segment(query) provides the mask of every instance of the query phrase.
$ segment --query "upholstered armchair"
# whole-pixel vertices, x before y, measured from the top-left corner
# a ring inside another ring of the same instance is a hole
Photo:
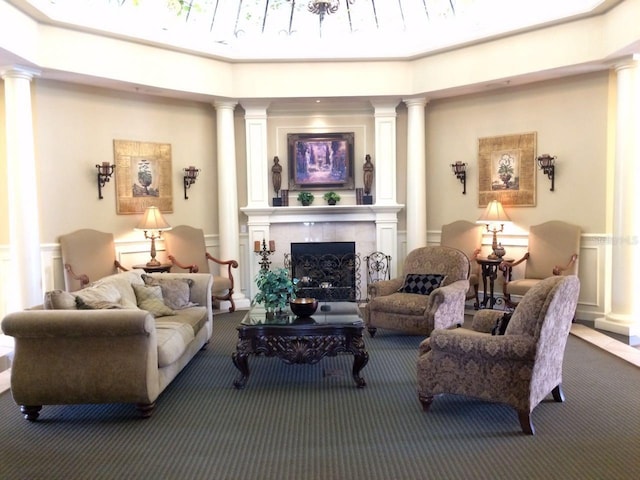
[[[503,289],[503,295],[506,305],[511,308],[517,305],[512,296],[522,297],[533,286],[545,278],[555,275],[578,275],[578,254],[580,246],[581,229],[577,226],[560,221],[550,221],[539,225],[531,226],[528,238],[528,251],[522,258],[513,262],[503,262],[500,266],[504,276]],[[513,269],[525,261],[524,278],[513,279]]]
[[[471,268],[469,278],[469,288],[466,294],[466,300],[474,299],[474,308],[479,308],[479,298],[478,294],[480,277],[480,265],[475,261],[481,250],[483,230],[484,226],[464,220],[459,220],[442,226],[441,235],[441,245],[458,249],[464,252],[469,259]]]
[[[164,242],[167,256],[173,265],[193,273],[211,273],[209,261],[219,266],[220,274],[213,276],[212,298],[214,302],[225,301],[230,301],[229,313],[235,311],[235,303],[233,299],[234,287],[234,279],[232,273],[232,268],[238,268],[238,262],[234,260],[221,260],[214,257],[207,252],[203,230],[181,224],[163,233]]]
[[[465,296],[469,286],[468,279],[470,267],[469,258],[461,251],[453,248],[440,246],[429,246],[416,249],[409,253],[404,263],[401,276],[390,280],[381,281],[368,285],[369,302],[363,307],[363,316],[370,335],[374,336],[378,328],[392,329],[415,335],[429,335],[434,328],[449,328],[463,323],[464,319]]]
[[[429,338],[421,342],[417,365],[418,395],[425,411],[429,410],[435,396],[442,394],[456,394],[509,405],[516,410],[523,433],[535,434],[531,416],[533,410],[550,392],[557,403],[565,400],[562,390],[562,363],[567,339],[576,308],[580,285],[577,276],[550,277],[539,282],[528,291],[515,309],[503,335],[493,335],[489,333],[498,320],[506,312],[493,310],[481,310],[474,315],[471,329],[434,330]]]
[[[115,244],[113,234],[90,229],[81,229],[74,232],[60,236],[59,239],[64,270],[65,289],[70,292],[82,289],[90,283],[110,275],[126,270],[116,258]]]

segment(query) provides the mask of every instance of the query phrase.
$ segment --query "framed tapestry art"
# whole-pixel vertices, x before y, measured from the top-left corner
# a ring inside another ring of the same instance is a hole
[[[354,133],[326,133],[322,134],[287,134],[289,156],[288,160],[289,168],[289,190],[354,189],[353,169]]]
[[[164,213],[173,213],[171,150],[171,145],[167,144],[118,140],[114,140],[114,153],[116,168],[117,214],[136,214],[143,213],[148,206],[156,206]]]
[[[497,200],[506,206],[536,206],[536,200],[536,132],[523,134],[480,138],[478,150],[479,180],[479,207],[484,207],[492,200]]]

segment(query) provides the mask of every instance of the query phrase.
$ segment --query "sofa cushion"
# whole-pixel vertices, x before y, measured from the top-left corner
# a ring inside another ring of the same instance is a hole
[[[177,311],[175,317],[167,320],[174,320],[181,323],[185,323],[191,326],[196,335],[208,320],[207,307],[196,306]]]
[[[53,309],[76,310],[76,297],[72,293],[61,290],[57,290],[49,291],[45,293],[43,305],[45,309]]]
[[[177,313],[165,305],[163,301],[162,292],[160,286],[132,285],[134,291],[136,296],[138,308],[145,310],[152,314],[155,318],[170,315],[174,315]]]
[[[403,286],[397,291],[403,293],[411,293],[415,294],[428,295],[441,285],[444,279],[444,275],[438,274],[414,274],[406,274]]]
[[[192,327],[186,323],[176,322],[166,319],[156,321],[156,328],[158,355],[158,367],[164,367],[173,364],[184,352],[188,345],[195,337]]]
[[[427,295],[422,295],[396,292],[392,294],[374,298],[371,300],[369,308],[379,312],[391,313],[404,315],[423,316],[431,298]]]
[[[75,299],[76,308],[79,310],[107,309],[122,309],[127,308],[118,302],[114,302],[99,300],[92,300],[84,301],[81,296],[76,296]]]
[[[194,284],[193,280],[185,278],[158,278],[147,275],[141,275],[145,284],[151,286],[160,286],[165,305],[174,310],[179,310],[197,305],[190,301],[191,288]]]

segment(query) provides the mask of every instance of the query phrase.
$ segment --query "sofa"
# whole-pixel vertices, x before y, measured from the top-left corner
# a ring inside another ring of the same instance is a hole
[[[2,332],[15,338],[15,350],[11,373],[11,388],[13,397],[27,420],[36,420],[44,404],[134,403],[143,419],[151,416],[158,396],[211,338],[213,321],[211,293],[213,278],[210,274],[175,274],[167,273],[147,275],[140,269],[107,276],[82,290],[71,293],[59,290],[46,293],[43,305],[8,314],[2,321]]]

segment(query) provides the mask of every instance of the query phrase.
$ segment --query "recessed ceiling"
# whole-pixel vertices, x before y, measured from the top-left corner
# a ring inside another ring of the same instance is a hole
[[[13,4],[36,17],[42,22],[138,40],[234,61],[255,60],[412,58],[460,45],[514,32],[601,12],[620,0],[334,0],[319,2],[312,0],[10,0]],[[322,16],[323,5],[330,10]]]

